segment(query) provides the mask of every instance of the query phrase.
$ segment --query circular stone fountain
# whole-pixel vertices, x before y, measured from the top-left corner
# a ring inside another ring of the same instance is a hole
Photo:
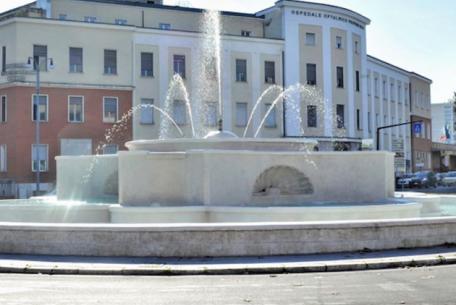
[[[424,216],[441,216],[440,197],[419,196],[397,199],[394,192],[394,154],[387,152],[315,152],[316,142],[302,139],[240,139],[230,132],[223,130],[221,121],[219,131],[212,132],[202,139],[177,139],[133,141],[126,144],[129,150],[110,156],[57,157],[57,183],[56,198],[39,198],[23,201],[7,201],[0,203],[0,253],[59,255],[184,257],[290,255],[301,254],[433,246],[456,242],[456,217],[425,218]],[[204,122],[193,121],[192,109],[201,110],[201,101],[219,101],[219,118],[224,117],[221,93],[221,52],[220,17],[217,12],[208,12],[203,19],[202,44],[193,78],[195,91],[195,104],[191,105],[184,81],[178,76],[173,76],[163,109],[153,106],[162,116],[159,136],[167,136],[173,125],[179,136],[185,135],[169,114],[174,100],[184,101],[193,137],[201,133],[192,123],[202,126]],[[281,88],[278,96],[266,101],[274,86],[261,94],[252,109],[244,135],[253,124],[255,112],[268,101],[271,105],[253,135],[258,135],[266,119],[276,105],[297,95],[311,99],[312,103],[324,101],[317,93],[298,84],[287,89]],[[206,73],[215,59],[215,75]]]
[[[411,198],[394,199],[393,154],[386,152],[313,152],[314,142],[293,139],[269,140],[222,138],[185,139],[146,141],[135,141],[126,143],[130,150],[111,156],[57,157],[57,200],[44,198],[0,204],[0,253],[61,255],[182,257],[289,255],[350,251],[432,246],[456,242],[456,217],[423,218],[423,211],[439,216],[439,197],[415,196]],[[75,198],[83,201],[110,202],[100,203],[74,202]],[[119,204],[111,203],[114,198]]]

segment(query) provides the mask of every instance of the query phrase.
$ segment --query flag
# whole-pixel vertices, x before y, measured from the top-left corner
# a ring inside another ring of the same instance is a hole
[[[441,141],[439,142],[446,142],[448,140],[448,136],[447,136],[449,132],[448,132],[446,124],[442,129],[443,129],[442,132],[442,133],[439,140]]]

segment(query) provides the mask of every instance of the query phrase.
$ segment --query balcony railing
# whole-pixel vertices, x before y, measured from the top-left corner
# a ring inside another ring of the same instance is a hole
[[[40,18],[44,18],[45,16],[45,11],[42,9],[29,6],[26,6],[0,14],[0,22],[9,19],[17,17],[23,17]]]

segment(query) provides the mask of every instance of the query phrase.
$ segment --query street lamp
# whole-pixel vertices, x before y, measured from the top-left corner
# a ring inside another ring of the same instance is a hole
[[[35,150],[37,162],[36,175],[36,194],[39,195],[40,191],[40,158],[39,154],[40,150],[39,148],[40,140],[40,114],[39,109],[40,103],[40,71],[41,73],[40,56],[35,56],[33,57],[29,57],[27,61],[27,67],[30,69],[34,69],[36,73],[36,88],[35,97],[33,102],[35,107],[34,111],[35,117]],[[51,70],[55,67],[54,62],[52,58],[46,58],[47,69]],[[31,161],[34,162],[34,160]],[[33,168],[33,162],[32,165]]]

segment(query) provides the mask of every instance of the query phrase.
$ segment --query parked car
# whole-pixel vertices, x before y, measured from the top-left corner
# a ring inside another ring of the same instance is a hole
[[[441,186],[444,185],[443,182],[443,180],[446,176],[447,178],[448,173],[447,172],[445,173],[437,173],[436,175],[437,185]]]
[[[410,173],[409,174],[405,174],[397,180],[397,188],[410,188],[411,185],[410,184],[414,175]]]
[[[456,185],[456,172],[454,171],[452,172],[448,172],[442,180],[442,185],[447,186]]]
[[[422,171],[424,172],[418,172],[414,174],[410,181],[410,186],[411,188],[415,187],[422,188],[431,186],[432,182],[432,181],[429,180],[429,176],[433,175],[432,172],[426,171]],[[435,181],[435,176],[434,179]]]

